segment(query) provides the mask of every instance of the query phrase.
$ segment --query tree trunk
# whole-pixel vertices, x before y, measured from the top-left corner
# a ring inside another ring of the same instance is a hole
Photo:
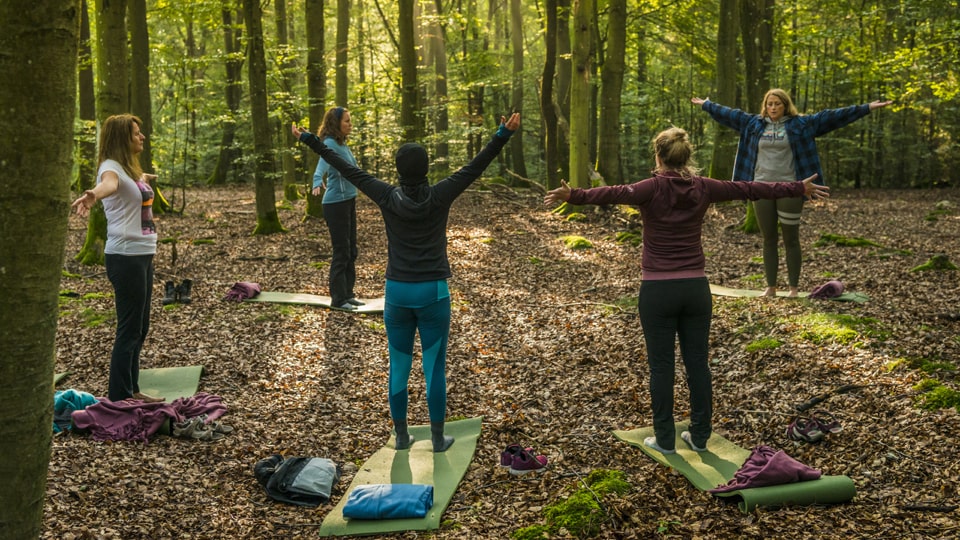
[[[224,87],[225,99],[229,113],[222,123],[222,133],[217,162],[213,171],[207,180],[207,184],[214,185],[225,185],[229,171],[237,172],[234,166],[242,152],[240,148],[234,145],[236,130],[236,119],[239,117],[243,90],[242,85],[242,70],[243,62],[240,46],[240,40],[242,36],[242,28],[239,23],[242,16],[237,12],[237,23],[234,23],[234,15],[237,8],[235,0],[224,0],[221,9],[221,16],[223,25],[225,61],[225,73],[226,79]]]
[[[419,109],[419,101],[417,75],[417,57],[415,45],[414,0],[398,0],[398,6],[399,18],[398,22],[399,34],[399,59],[401,75],[401,102],[400,125],[405,141],[414,141],[421,138],[421,132],[419,128],[416,114]]]
[[[253,234],[270,234],[284,231],[278,217],[274,184],[275,173],[267,108],[266,67],[264,53],[261,10],[259,0],[243,0],[243,9],[248,38],[248,78],[255,159],[255,192],[257,219]]]
[[[434,71],[434,99],[436,112],[434,124],[434,130],[437,136],[437,141],[434,154],[435,173],[439,177],[446,177],[450,170],[448,135],[449,128],[448,95],[448,67],[446,45],[446,27],[443,23],[444,15],[441,0],[436,0],[433,6],[434,11],[434,22],[430,33],[432,37],[429,47],[433,61]]]
[[[621,97],[625,67],[626,33],[626,0],[610,0],[608,6],[608,19],[607,48],[601,78],[601,89],[599,123],[599,155],[597,163],[597,171],[608,185],[623,184],[623,177],[620,156],[620,125]]]
[[[0,517],[0,535],[9,540],[33,539],[41,537],[51,445],[53,412],[52,405],[59,290],[67,231],[73,152],[73,138],[65,136],[40,137],[24,136],[25,131],[35,127],[53,135],[73,132],[77,92],[77,66],[81,3],[76,0],[10,0],[0,3],[0,81],[0,108],[4,113],[0,118],[0,163],[4,164],[0,185],[3,195],[0,199],[0,289],[8,293],[0,313],[0,391],[4,397],[0,409]]]
[[[589,116],[590,104],[591,42],[593,6],[593,0],[575,0],[573,15],[573,75],[571,80],[570,95],[570,182],[572,187],[591,188],[589,151],[590,142],[589,135],[590,125]]]
[[[521,6],[521,0],[510,0],[511,28],[511,43],[513,58],[513,70],[511,108],[514,111],[522,111],[524,95],[523,87],[524,63],[524,53],[523,26]],[[519,129],[510,139],[513,171],[522,178],[528,177],[524,156],[523,139],[523,130]]]
[[[97,77],[96,114],[99,125],[109,116],[129,111],[127,63],[127,33],[125,21],[126,5],[125,0],[96,0],[95,5],[96,14],[97,56]],[[84,243],[75,258],[82,263],[88,265],[103,264],[104,260],[103,250],[106,240],[106,221],[101,203],[91,209]]]
[[[306,0],[305,5],[307,51],[307,83],[309,126],[310,132],[317,133],[323,117],[326,99],[326,74],[324,28],[324,0]],[[313,152],[306,149],[303,155],[304,168],[310,180],[311,189],[308,189],[306,199],[305,218],[323,218],[322,195],[312,195],[312,175],[318,161],[318,156]]]
[[[570,90],[572,82],[572,61],[570,29],[571,0],[558,0],[557,23],[557,68],[556,101],[558,108],[558,160],[561,178],[570,180],[572,176],[570,165],[570,98]]]
[[[717,50],[717,94],[715,102],[729,106],[736,106],[737,64],[737,38],[738,0],[721,0]],[[736,147],[739,135],[736,131],[721,126],[717,126],[714,132],[714,146],[709,169],[707,175],[713,178],[724,179],[731,178],[736,154]]]
[[[557,51],[557,0],[545,0],[544,9],[546,19],[545,38],[545,59],[540,84],[540,109],[544,130],[543,144],[546,173],[546,186],[548,190],[560,187],[558,161],[558,125],[557,105],[554,99],[554,79],[556,71]]]
[[[141,129],[145,136],[144,144],[139,159],[142,170],[147,173],[155,173],[152,155],[152,112],[149,71],[150,65],[149,35],[147,21],[146,0],[128,0],[128,13],[130,32],[131,71],[130,88],[130,112],[140,118],[142,122]],[[155,194],[152,208],[154,213],[161,214],[170,211],[170,205],[163,195],[156,180],[151,180],[150,184]]]
[[[75,183],[77,193],[90,189],[94,186],[97,168],[96,125],[96,101],[94,86],[94,76],[90,29],[89,10],[86,0],[82,0],[80,12],[81,18],[80,35],[78,81],[78,95],[80,131],[77,135],[78,147],[77,179]]]
[[[337,25],[335,71],[336,75],[335,86],[335,100],[337,106],[348,107],[348,62],[349,44],[348,40],[350,24],[350,4],[349,0],[337,0]]]
[[[277,129],[282,146],[279,153],[282,173],[282,180],[284,200],[289,201],[296,201],[302,197],[297,179],[295,158],[294,154],[297,150],[297,141],[291,132],[289,122],[295,115],[292,99],[288,99],[283,103],[282,108],[284,112],[277,121]],[[290,42],[288,34],[289,21],[286,8],[288,0],[274,0],[278,47],[283,51],[280,67],[284,93],[288,96],[294,96],[295,74],[297,70],[295,58],[290,49]]]

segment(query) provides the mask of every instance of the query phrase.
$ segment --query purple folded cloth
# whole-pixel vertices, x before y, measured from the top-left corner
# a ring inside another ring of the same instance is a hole
[[[761,445],[754,448],[745,462],[735,474],[733,479],[728,483],[709,490],[710,493],[720,493],[752,488],[820,479],[821,472],[806,465],[789,456],[783,451],[765,445]]]
[[[810,293],[809,298],[820,299],[826,299],[839,297],[844,292],[844,286],[840,281],[832,280],[824,284],[817,287]]]
[[[235,283],[228,292],[223,300],[230,300],[240,302],[246,299],[253,298],[258,295],[261,291],[259,284],[252,282],[246,282],[245,281]]]

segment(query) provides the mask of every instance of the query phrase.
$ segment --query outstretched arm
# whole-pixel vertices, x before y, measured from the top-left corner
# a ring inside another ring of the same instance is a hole
[[[365,171],[344,160],[336,151],[328,147],[317,137],[308,131],[300,128],[293,123],[290,130],[299,140],[317,153],[331,166],[339,171],[343,177],[379,205],[389,194],[393,186],[376,178]]]
[[[484,172],[487,167],[498,154],[512,135],[520,126],[520,113],[513,113],[509,118],[501,117],[501,122],[496,133],[490,142],[466,165],[445,179],[434,186],[434,193],[443,200],[450,203],[464,191]]]

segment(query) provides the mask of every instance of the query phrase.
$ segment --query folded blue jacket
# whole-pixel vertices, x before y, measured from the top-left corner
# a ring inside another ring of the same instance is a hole
[[[343,517],[351,519],[389,519],[424,518],[433,504],[433,486],[420,484],[370,484],[358,486],[352,490],[343,509]]]

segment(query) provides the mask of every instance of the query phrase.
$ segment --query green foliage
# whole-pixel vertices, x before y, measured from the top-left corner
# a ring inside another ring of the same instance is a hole
[[[587,216],[580,212],[573,212],[568,214],[565,221],[572,222],[581,222],[586,220]]]
[[[765,282],[765,276],[762,274],[751,274],[753,275],[744,276],[741,280],[746,283],[756,284],[760,284]]]
[[[911,269],[911,272],[925,271],[929,270],[942,271],[954,271],[958,269],[958,267],[950,261],[946,255],[943,254],[939,254],[932,257],[925,263]]]
[[[902,368],[916,369],[928,374],[933,374],[939,372],[955,372],[957,369],[956,365],[950,362],[933,360],[919,357],[910,357],[906,358],[900,358],[887,364],[887,371],[893,371]]]
[[[622,231],[617,233],[615,238],[618,243],[628,243],[636,247],[642,244],[642,232],[634,231]]]
[[[543,261],[539,258],[535,256],[532,256],[528,257],[528,262],[534,265],[541,265]]]
[[[544,508],[545,525],[537,525],[519,529],[510,535],[513,540],[522,540],[547,538],[564,530],[568,534],[578,538],[589,538],[597,535],[603,522],[607,519],[607,514],[600,503],[607,495],[621,495],[629,492],[632,488],[622,471],[598,469],[591,472],[584,480],[584,485],[565,499],[549,505]]]
[[[954,214],[955,206],[950,200],[941,200],[935,205],[934,209],[925,216],[924,220],[933,222],[937,221],[942,217]]]
[[[215,244],[215,239],[211,238],[198,238],[191,241],[192,245],[210,245]]]
[[[882,247],[881,245],[873,241],[865,239],[861,237],[848,237],[840,235],[826,233],[821,235],[818,241],[814,243],[814,247],[821,247],[829,245],[833,245],[845,247]]]
[[[97,300],[101,299],[112,298],[113,295],[110,293],[103,293],[96,292],[92,293],[85,293],[82,297],[83,300]]]
[[[594,244],[584,237],[573,235],[559,237],[567,249],[575,250],[588,249],[592,248]]]
[[[105,323],[113,318],[113,313],[109,312],[99,311],[92,308],[84,308],[80,313],[80,317],[82,318],[84,326],[91,328],[97,327]]]
[[[745,346],[745,351],[750,353],[762,350],[770,350],[775,349],[781,346],[783,342],[775,338],[769,337],[765,337],[750,343]]]
[[[939,381],[934,379],[925,379],[913,387],[915,391],[920,392],[920,406],[925,409],[932,410],[937,410],[947,408],[955,408],[960,413],[960,392],[943,384]]]
[[[800,338],[816,343],[834,342],[844,344],[850,344],[862,336],[883,340],[887,339],[889,332],[879,327],[878,323],[875,319],[864,317],[857,317],[844,314],[814,313],[798,317],[793,321],[801,327],[798,333]]]
[[[495,243],[495,239],[491,237],[487,237],[480,240],[480,243],[487,245],[489,245]]]
[[[71,273],[66,270],[62,270],[61,272],[61,276],[65,278],[78,278],[76,279],[83,277],[79,274]]]
[[[329,261],[315,261],[317,262],[312,262],[308,265],[316,269],[321,270],[329,266]]]

